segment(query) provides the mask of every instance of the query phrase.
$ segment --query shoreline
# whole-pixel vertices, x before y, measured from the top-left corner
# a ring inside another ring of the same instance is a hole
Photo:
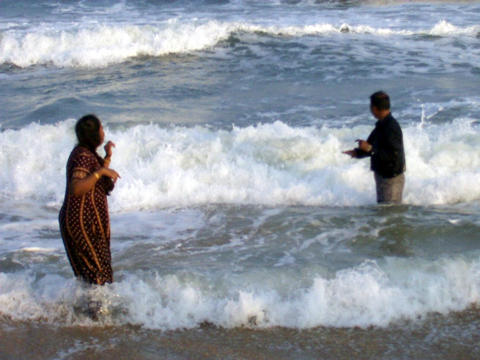
[[[94,357],[108,359],[268,359],[378,359],[382,358],[395,359],[413,358],[424,359],[478,359],[480,355],[480,308],[473,306],[467,310],[446,315],[432,314],[426,320],[412,321],[390,325],[386,328],[373,327],[365,328],[336,328],[320,327],[312,329],[271,328],[267,329],[240,328],[226,329],[208,326],[191,329],[168,331],[146,329],[138,326],[94,327],[62,327],[50,324],[20,322],[3,319],[0,323],[0,357],[4,359],[16,358],[41,359],[90,359]]]

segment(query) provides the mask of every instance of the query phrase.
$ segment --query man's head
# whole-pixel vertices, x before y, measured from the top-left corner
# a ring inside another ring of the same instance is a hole
[[[379,120],[382,120],[390,114],[390,99],[387,93],[383,91],[378,91],[370,96],[370,108],[373,116]]]

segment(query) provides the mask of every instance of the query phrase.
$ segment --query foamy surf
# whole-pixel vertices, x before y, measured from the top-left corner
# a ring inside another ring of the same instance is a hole
[[[467,260],[460,257],[429,261],[417,259],[389,259],[381,266],[374,261],[367,261],[357,267],[339,271],[331,277],[316,276],[306,281],[311,284],[304,288],[297,288],[292,292],[279,288],[272,287],[276,276],[289,276],[276,268],[275,273],[267,272],[262,275],[245,273],[234,281],[225,278],[196,276],[163,275],[153,272],[120,274],[121,280],[111,285],[95,289],[87,289],[74,281],[52,274],[39,277],[28,273],[0,274],[0,314],[16,320],[47,322],[66,325],[74,324],[92,326],[136,324],[146,328],[166,330],[192,328],[208,323],[226,328],[241,327],[253,327],[266,328],[278,326],[305,329],[321,326],[350,327],[387,326],[396,321],[424,318],[433,312],[445,314],[452,311],[461,311],[480,301],[480,263],[476,260]],[[99,318],[96,323],[77,311],[78,302],[86,297],[103,305]],[[290,279],[295,283],[298,279]]]
[[[319,36],[337,34],[348,36],[370,35],[375,36],[397,36],[406,37],[426,35],[445,37],[476,37],[480,32],[480,26],[456,26],[444,20],[437,23],[433,28],[420,30],[375,27],[370,25],[357,25],[324,23],[301,26],[284,26],[255,24],[243,22],[226,22],[211,20],[203,23],[199,22],[182,23],[172,19],[164,25],[100,24],[76,30],[53,29],[48,26],[38,27],[34,30],[4,30],[0,35],[0,64],[12,64],[19,67],[27,67],[35,65],[52,65],[60,67],[103,67],[113,64],[120,63],[139,56],[157,57],[172,54],[181,54],[214,48],[233,35],[239,35],[243,33],[281,37]]]
[[[0,2],[0,293],[0,357],[17,359],[124,358],[227,359],[231,358],[306,359],[386,358],[391,359],[479,359],[480,249],[478,245],[480,192],[478,65],[480,57],[478,1],[321,0],[201,0],[155,1],[75,0],[66,2],[4,0]],[[58,212],[64,197],[66,160],[76,140],[73,131],[75,119],[92,111],[101,117],[108,137],[117,143],[112,166],[123,175],[109,200],[114,283],[101,288],[89,288],[75,280],[59,233]],[[376,206],[375,186],[368,159],[355,161],[340,153],[371,132],[375,121],[368,112],[368,96],[379,89],[391,94],[394,114],[404,129],[407,164],[405,206]]]
[[[225,130],[202,127],[163,127],[154,124],[133,126],[125,129],[108,131],[109,136],[118,145],[111,165],[123,175],[110,199],[112,211],[118,212],[223,203],[228,204],[352,206],[372,204],[375,200],[373,181],[368,159],[354,162],[340,152],[352,146],[355,138],[368,135],[371,126],[355,126],[351,128],[315,127],[292,127],[278,121],[273,123]],[[476,120],[465,118],[448,123],[404,125],[404,131],[407,161],[407,181],[405,200],[406,204],[435,205],[476,202],[480,199],[480,134]],[[75,142],[73,132],[74,120],[69,120],[53,125],[31,124],[19,130],[6,130],[0,133],[0,166],[3,170],[0,176],[1,195],[6,200],[27,200],[40,199],[57,208],[63,200],[65,163]]]

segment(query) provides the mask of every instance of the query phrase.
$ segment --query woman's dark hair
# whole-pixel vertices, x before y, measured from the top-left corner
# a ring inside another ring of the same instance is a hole
[[[101,145],[100,132],[101,123],[97,116],[90,114],[84,116],[77,121],[75,128],[75,130],[79,145],[87,148],[95,153],[98,146]]]
[[[388,94],[383,91],[378,91],[371,95],[370,99],[371,105],[375,107],[379,110],[390,110],[390,99],[388,95]]]

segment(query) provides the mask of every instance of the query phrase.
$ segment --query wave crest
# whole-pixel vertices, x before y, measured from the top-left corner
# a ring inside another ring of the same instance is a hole
[[[290,204],[340,206],[356,206],[374,203],[374,188],[368,160],[354,162],[340,152],[351,147],[354,139],[363,134],[368,135],[372,127],[358,126],[351,128],[307,127],[297,128],[278,122],[228,130],[216,130],[198,126],[190,128],[180,127],[164,128],[154,124],[134,126],[123,130],[107,132],[117,145],[112,165],[122,176],[110,200],[114,211],[126,212],[135,210],[197,205],[213,203],[274,205]],[[407,159],[407,182],[405,197],[406,203],[422,205],[472,202],[480,199],[480,132],[472,119],[460,119],[451,123],[403,126]],[[0,166],[3,170],[0,176],[1,193],[7,199],[26,199],[39,198],[58,206],[63,201],[65,164],[74,142],[73,124],[71,120],[54,125],[31,124],[17,131],[9,130],[0,133]]]
[[[433,261],[390,259],[383,268],[373,261],[368,261],[357,267],[339,271],[331,278],[317,276],[312,278],[310,287],[299,288],[286,296],[282,290],[271,287],[272,282],[270,277],[266,284],[251,274],[245,274],[248,290],[243,283],[237,284],[226,279],[212,286],[205,282],[206,278],[193,278],[186,279],[176,275],[161,275],[154,273],[124,275],[119,282],[91,290],[86,290],[73,280],[67,280],[57,275],[49,275],[38,278],[31,274],[22,273],[10,274],[0,273],[0,314],[19,320],[47,321],[52,323],[92,325],[115,324],[138,324],[148,328],[167,330],[196,327],[206,322],[227,328],[244,326],[266,328],[278,326],[303,329],[321,326],[350,327],[387,326],[391,323],[402,319],[415,320],[434,312],[445,313],[464,310],[480,300],[480,267],[478,261],[468,261],[458,258]],[[102,315],[99,323],[94,323],[75,311],[76,303],[86,295],[103,303]],[[299,281],[292,278],[292,283]]]
[[[370,34],[376,36],[389,36],[394,35],[403,36],[422,35],[445,36],[477,36],[480,32],[480,26],[457,27],[443,20],[431,29],[417,32],[409,30],[378,28],[366,25],[355,25],[343,24],[339,26],[327,23],[302,26],[265,26],[246,23],[210,21],[202,24],[182,24],[171,20],[166,26],[110,25],[100,25],[91,29],[62,31],[42,30],[30,31],[26,33],[12,30],[0,33],[0,64],[9,63],[22,67],[52,64],[59,67],[102,67],[121,62],[140,56],[160,56],[187,53],[212,48],[236,33],[258,33],[273,36],[287,36],[291,37],[314,36],[333,34]]]

